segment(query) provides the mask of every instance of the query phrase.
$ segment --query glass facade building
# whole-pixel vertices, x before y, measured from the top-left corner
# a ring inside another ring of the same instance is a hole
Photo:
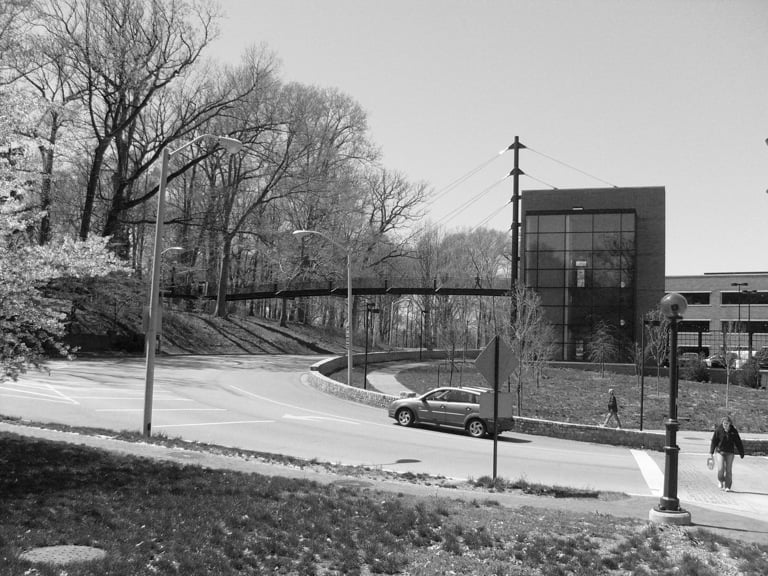
[[[538,292],[547,320],[555,329],[556,359],[587,362],[590,342],[598,325],[603,324],[610,330],[619,351],[618,360],[626,361],[631,354],[632,343],[636,341],[640,315],[655,306],[664,294],[663,217],[663,188],[661,192],[660,213],[658,189],[588,189],[523,192],[523,251],[521,258],[521,275],[527,286]],[[661,225],[661,235],[649,241],[645,236],[658,231]],[[639,192],[650,190],[649,195]]]

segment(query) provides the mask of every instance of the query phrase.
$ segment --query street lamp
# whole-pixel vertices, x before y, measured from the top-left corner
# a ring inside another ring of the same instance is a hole
[[[752,357],[752,345],[753,335],[751,325],[751,304],[753,300],[754,296],[759,290],[746,290],[743,292],[747,295],[748,317],[747,322],[748,349],[748,358],[751,359]]]
[[[352,328],[351,330],[353,304],[352,297],[351,258],[351,250],[334,240],[324,233],[314,230],[294,230],[293,235],[298,238],[301,238],[312,234],[320,236],[333,245],[346,252],[347,282],[347,324],[346,329],[347,351],[347,384],[352,387],[352,372],[353,368],[352,345]]]
[[[165,206],[165,193],[170,159],[191,145],[205,138],[216,138],[219,144],[230,154],[234,154],[242,148],[242,144],[239,140],[223,136],[219,137],[209,134],[205,134],[197,137],[173,151],[166,147],[162,150],[161,163],[161,174],[158,194],[157,213],[151,276],[150,295],[146,321],[145,340],[146,362],[145,394],[143,432],[148,438],[151,434],[152,399],[153,391],[156,340],[159,321],[159,296],[162,247],[162,234],[164,222]]]
[[[678,473],[678,458],[679,448],[676,442],[676,434],[679,424],[677,417],[678,369],[677,347],[678,323],[682,318],[687,308],[687,301],[680,293],[668,293],[661,299],[660,306],[662,312],[670,322],[669,412],[666,422],[664,491],[657,507],[650,510],[649,517],[651,521],[670,524],[691,524],[691,514],[681,508],[677,495]]]
[[[741,365],[741,334],[742,330],[741,321],[741,288],[745,286],[749,286],[747,282],[732,282],[730,286],[736,286],[738,289],[738,328],[737,355],[739,366]]]
[[[369,327],[372,323],[371,314],[378,314],[381,310],[375,307],[375,303],[371,302],[366,302],[365,321],[365,345],[364,368],[363,388],[367,390],[367,378],[368,356],[368,345]]]

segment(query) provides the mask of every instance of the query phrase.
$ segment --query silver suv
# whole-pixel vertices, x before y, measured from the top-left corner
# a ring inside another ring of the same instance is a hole
[[[480,417],[480,395],[494,393],[488,388],[465,387],[461,388],[441,387],[429,391],[422,395],[398,399],[391,403],[388,410],[389,417],[394,418],[401,426],[411,426],[415,424],[426,424],[464,429],[470,436],[479,438],[494,433],[494,420]],[[513,429],[513,418],[499,418],[498,432]]]

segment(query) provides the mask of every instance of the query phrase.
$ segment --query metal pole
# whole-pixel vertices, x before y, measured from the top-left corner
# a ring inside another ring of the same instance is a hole
[[[499,365],[500,343],[500,336],[497,335],[495,339],[494,350],[494,404],[493,408],[494,412],[494,436],[493,459],[493,480],[496,480],[497,476],[498,446],[498,397],[500,385],[500,370]]]
[[[519,201],[520,197],[519,192],[519,175],[522,173],[519,168],[519,150],[525,146],[520,144],[519,137],[515,136],[514,142],[511,147],[514,152],[514,167],[511,173],[513,177],[513,195],[512,199],[513,209],[512,238],[511,271],[511,281],[510,285],[511,297],[511,310],[510,314],[511,326],[513,326],[516,318],[515,301],[515,291],[519,275],[519,230],[520,226]]]
[[[365,339],[364,371],[363,388],[367,390],[367,376],[368,354],[368,328],[370,309],[369,303],[366,305],[364,321]]]
[[[645,320],[643,317],[641,324],[640,356],[640,369],[641,373],[640,380],[640,413],[639,428],[641,432],[643,429],[644,401],[644,379],[645,357],[644,341],[645,325]]]
[[[348,372],[347,385],[351,387],[352,385],[353,360],[352,347],[352,312],[353,308],[352,291],[351,258],[351,253],[349,249],[347,249],[346,261],[347,265],[347,330],[346,334],[347,340],[347,370]]]
[[[168,148],[164,148],[162,154],[162,165],[158,196],[157,214],[151,277],[150,294],[145,335],[146,368],[145,387],[145,397],[143,419],[143,434],[148,438],[151,434],[152,406],[154,378],[155,354],[159,305],[159,285],[161,265],[161,254],[165,206],[165,198],[170,152]]]
[[[671,317],[670,322],[671,353],[670,365],[668,418],[665,423],[666,429],[664,493],[660,500],[659,509],[665,511],[680,511],[679,499],[677,498],[678,460],[679,448],[676,443],[676,433],[679,427],[677,416],[678,371],[677,352],[678,317]]]

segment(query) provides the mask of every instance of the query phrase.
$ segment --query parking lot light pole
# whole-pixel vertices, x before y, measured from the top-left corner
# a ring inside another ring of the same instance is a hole
[[[352,347],[352,313],[353,309],[352,292],[351,261],[351,250],[334,240],[324,233],[316,230],[294,230],[293,235],[298,238],[301,238],[312,234],[317,235],[323,238],[331,244],[346,252],[347,282],[347,324],[346,329],[347,351],[347,384],[351,387],[353,382],[352,377],[353,364]]]
[[[146,363],[145,392],[143,422],[143,434],[148,438],[151,434],[152,403],[156,346],[156,341],[159,325],[159,301],[162,248],[163,229],[165,212],[165,196],[170,159],[191,145],[205,138],[216,138],[218,142],[228,153],[233,154],[241,150],[242,144],[238,139],[205,134],[197,137],[173,151],[166,147],[162,150],[161,161],[161,173],[159,185],[153,257],[152,262],[150,292],[145,321],[145,341]]]
[[[738,288],[738,331],[737,354],[739,365],[741,365],[741,335],[742,331],[741,320],[741,313],[742,287],[748,286],[748,282],[732,282],[730,286],[734,286]]]
[[[653,508],[649,514],[650,520],[659,523],[686,525],[691,523],[691,517],[690,513],[682,509],[677,496],[678,474],[678,460],[679,448],[676,441],[676,435],[679,424],[677,416],[678,380],[678,369],[677,346],[678,324],[687,309],[687,301],[682,295],[674,292],[665,295],[660,302],[661,311],[670,320],[670,355],[669,378],[669,413],[666,422],[664,492],[657,507]]]

